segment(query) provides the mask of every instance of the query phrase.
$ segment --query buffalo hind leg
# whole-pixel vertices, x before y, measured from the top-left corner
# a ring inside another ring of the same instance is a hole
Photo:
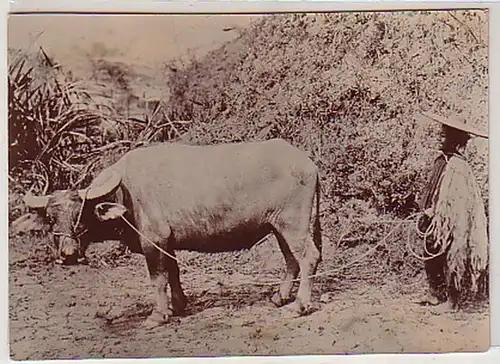
[[[311,301],[312,291],[312,282],[314,278],[310,277],[316,274],[321,255],[319,250],[314,243],[312,238],[308,237],[306,239],[306,245],[303,254],[299,260],[300,272],[300,283],[295,303],[297,312],[301,314],[307,314],[314,310],[315,308]]]
[[[286,271],[284,276],[283,281],[280,286],[279,291],[274,294],[271,299],[272,303],[278,307],[280,307],[290,302],[291,300],[291,292],[293,285],[293,281],[297,278],[299,271],[299,265],[288,245],[286,240],[280,232],[276,231],[275,230],[274,235],[275,235],[285,260],[286,266]]]
[[[284,233],[283,235],[288,243],[292,252],[298,257],[298,262],[300,270],[300,280],[299,287],[295,301],[289,306],[289,311],[293,312],[294,315],[303,315],[308,314],[314,310],[315,308],[312,303],[312,278],[311,276],[315,274],[320,260],[320,251],[315,245],[312,238],[308,236],[300,238],[296,236],[301,236],[293,233]]]

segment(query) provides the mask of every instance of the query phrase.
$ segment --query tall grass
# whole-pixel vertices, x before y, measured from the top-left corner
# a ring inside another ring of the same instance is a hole
[[[9,65],[8,84],[9,114],[9,168],[12,175],[26,174],[31,175],[32,188],[44,193],[50,188],[57,188],[68,184],[73,185],[86,165],[85,155],[92,147],[101,143],[99,124],[100,119],[98,114],[87,107],[91,97],[79,82],[72,79],[61,70],[60,66],[48,57],[41,48],[35,59],[20,51],[15,52]]]
[[[30,190],[34,193],[49,193],[55,189],[78,188],[87,184],[101,168],[113,162],[127,151],[138,146],[161,140],[177,139],[186,129],[189,122],[171,121],[166,114],[164,103],[158,102],[153,110],[143,109],[133,117],[124,114],[117,105],[117,99],[109,95],[109,87],[95,79],[86,82],[76,79],[41,48],[35,53],[18,50],[9,50],[8,88],[9,158],[9,185],[11,192],[11,214],[17,215],[22,209],[19,196]]]

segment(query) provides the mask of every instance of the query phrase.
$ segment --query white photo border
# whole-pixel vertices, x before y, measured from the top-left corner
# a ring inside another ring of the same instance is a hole
[[[38,0],[10,0],[1,2],[3,42],[7,42],[7,17],[9,13],[144,13],[255,13],[278,12],[364,10],[488,8],[490,16],[490,54],[489,61],[490,83],[489,105],[490,165],[489,169],[490,203],[490,246],[491,256],[490,265],[491,349],[485,353],[427,354],[378,354],[337,356],[333,355],[315,356],[261,357],[182,358],[178,359],[139,359],[145,363],[171,362],[175,364],[199,363],[203,360],[208,360],[214,363],[281,363],[294,364],[304,360],[310,363],[344,362],[355,363],[394,363],[402,361],[406,363],[472,363],[476,361],[491,363],[500,363],[500,246],[496,240],[500,239],[500,224],[496,226],[495,221],[500,219],[500,191],[497,187],[500,183],[500,170],[495,169],[496,157],[500,155],[500,141],[497,145],[500,132],[500,122],[496,121],[500,114],[500,95],[500,42],[500,3],[495,2],[449,1],[418,1],[414,0],[396,1],[303,1],[172,1],[138,0],[89,0],[85,1],[65,0],[42,1]],[[3,88],[3,97],[0,102],[0,108],[3,112],[2,132],[0,136],[4,152],[1,159],[3,176],[0,181],[2,189],[0,211],[2,222],[1,230],[3,234],[0,256],[3,260],[1,306],[3,317],[0,334],[1,347],[0,361],[9,361],[8,276],[8,263],[7,144],[7,88],[6,43],[2,48],[3,56],[1,65],[4,77]],[[135,359],[104,359],[100,360],[79,360],[82,364],[93,363],[121,363]],[[70,360],[58,360],[53,362],[70,363],[75,362]],[[41,363],[54,361],[35,361]]]

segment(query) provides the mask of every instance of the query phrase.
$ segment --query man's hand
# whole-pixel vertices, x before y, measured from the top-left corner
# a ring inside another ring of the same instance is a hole
[[[434,212],[432,207],[429,208],[425,210],[424,209],[424,214],[431,218],[434,216]]]

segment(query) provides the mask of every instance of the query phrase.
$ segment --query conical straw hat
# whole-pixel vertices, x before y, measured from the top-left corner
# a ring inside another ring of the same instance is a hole
[[[432,120],[451,127],[468,133],[479,137],[488,138],[488,134],[487,131],[482,131],[477,129],[471,125],[464,122],[462,118],[457,117],[451,118],[445,118],[435,114],[428,112],[422,112],[421,114],[426,117]]]

